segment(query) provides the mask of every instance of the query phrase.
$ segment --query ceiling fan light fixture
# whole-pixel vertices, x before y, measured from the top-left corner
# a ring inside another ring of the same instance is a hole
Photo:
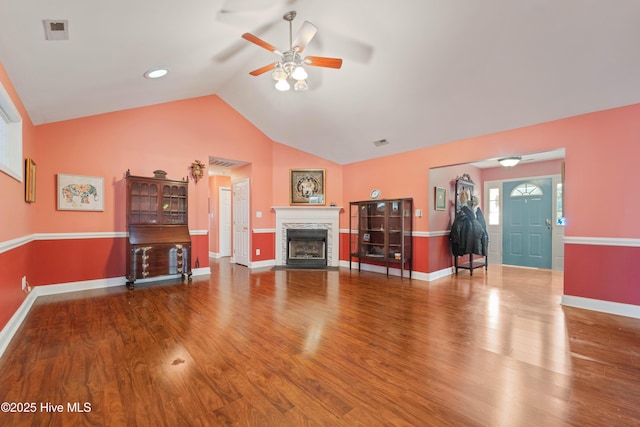
[[[287,73],[283,70],[282,66],[278,63],[275,68],[272,74],[272,78],[277,81],[286,80],[288,77]]]
[[[278,80],[275,86],[275,88],[279,91],[283,91],[281,92],[287,91],[290,89],[290,85],[286,79],[282,79],[284,80]]]
[[[294,41],[292,29],[292,22],[296,16],[296,11],[289,11],[283,15],[283,19],[289,23],[289,46],[287,50],[280,50],[258,37],[250,33],[242,33],[242,38],[279,56],[278,62],[271,63],[248,73],[253,76],[257,76],[272,70],[271,76],[276,82],[276,89],[280,91],[288,91],[293,83],[295,90],[303,91],[308,89],[308,74],[303,65],[339,69],[342,65],[342,59],[313,56],[301,57],[300,55],[318,31],[317,27],[308,21],[304,21],[303,25]]]
[[[522,156],[512,156],[510,157],[509,157],[498,159],[498,161],[502,167],[512,167],[516,165],[522,160]]]
[[[295,80],[302,81],[307,79],[308,75],[305,69],[300,65],[298,65],[293,71],[291,75]]]
[[[308,88],[308,82],[307,84],[306,80],[303,79],[301,80],[297,80],[295,84],[294,85],[294,89],[297,91],[306,91]]]

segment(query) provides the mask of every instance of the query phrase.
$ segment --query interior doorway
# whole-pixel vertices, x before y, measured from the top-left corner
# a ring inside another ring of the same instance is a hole
[[[247,230],[245,242],[235,242],[234,211],[233,194],[234,182],[245,180],[248,182],[251,171],[251,164],[245,161],[233,160],[209,156],[209,236],[210,258],[231,257],[230,262],[237,262],[234,254],[236,245],[248,255],[246,261],[240,256],[240,263],[248,263],[249,244],[248,221],[248,205],[247,209]],[[246,199],[249,200],[249,191],[247,185],[246,192]]]
[[[219,202],[218,211],[219,225],[218,223],[219,237],[218,242],[219,246],[218,253],[219,257],[227,257],[231,256],[232,238],[232,225],[231,192],[231,187],[219,187],[219,193],[218,198]]]

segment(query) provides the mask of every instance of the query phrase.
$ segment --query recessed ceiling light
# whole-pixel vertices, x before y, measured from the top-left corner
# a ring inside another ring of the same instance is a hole
[[[166,69],[153,69],[144,73],[144,77],[146,78],[153,79],[164,77],[168,72],[168,70]]]

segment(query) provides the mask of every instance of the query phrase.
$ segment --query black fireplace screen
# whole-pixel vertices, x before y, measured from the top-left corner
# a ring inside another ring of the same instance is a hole
[[[286,265],[311,266],[327,266],[327,229],[287,229],[287,256]]]

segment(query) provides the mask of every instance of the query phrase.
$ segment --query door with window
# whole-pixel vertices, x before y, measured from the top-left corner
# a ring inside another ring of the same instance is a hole
[[[504,217],[502,245],[503,249],[503,264],[541,268],[551,268],[552,252],[552,178],[542,178],[523,181],[505,182],[503,186],[503,201]]]

